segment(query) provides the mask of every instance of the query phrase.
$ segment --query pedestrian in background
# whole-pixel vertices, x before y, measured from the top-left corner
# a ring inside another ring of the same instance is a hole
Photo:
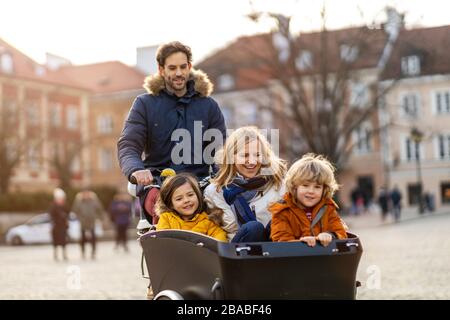
[[[389,206],[390,198],[388,193],[385,187],[382,187],[380,191],[378,199],[378,203],[381,209],[382,217],[382,219],[384,222],[389,212]]]
[[[395,221],[397,222],[400,220],[401,212],[401,203],[402,195],[397,186],[394,186],[393,190],[392,190],[390,195],[392,203],[392,207]]]
[[[52,224],[52,242],[54,250],[54,258],[57,262],[58,258],[58,246],[62,247],[62,259],[67,260],[66,246],[67,242],[69,221],[69,215],[70,211],[66,203],[66,194],[61,188],[56,188],[53,193],[53,201],[49,209],[49,212]]]
[[[85,244],[87,241],[87,234],[89,234],[89,238],[92,246],[91,257],[93,259],[95,259],[96,253],[96,238],[95,229],[96,221],[104,218],[104,212],[103,207],[96,194],[89,190],[85,189],[77,194],[73,203],[72,210],[76,215],[80,222],[81,232],[81,238],[80,242],[82,257],[84,260],[85,256]]]
[[[127,230],[129,226],[131,221],[132,207],[132,203],[128,195],[123,193],[119,193],[114,196],[113,200],[110,205],[109,210],[110,218],[113,223],[115,227],[116,233],[116,241],[115,248],[116,250],[122,245],[125,251],[128,252],[127,237]]]

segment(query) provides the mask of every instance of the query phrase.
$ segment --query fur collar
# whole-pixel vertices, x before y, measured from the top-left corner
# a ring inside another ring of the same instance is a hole
[[[201,96],[206,97],[212,93],[213,89],[213,85],[206,74],[203,71],[191,69],[188,80],[194,80],[195,84],[195,91],[199,93]],[[149,94],[159,95],[160,91],[165,88],[164,78],[158,73],[145,77],[143,88],[144,87],[147,91]]]

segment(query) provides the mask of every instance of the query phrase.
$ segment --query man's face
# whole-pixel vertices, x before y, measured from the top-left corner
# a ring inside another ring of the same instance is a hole
[[[186,86],[190,71],[191,65],[188,61],[186,54],[182,52],[176,52],[166,58],[164,67],[159,66],[159,71],[161,75],[165,80],[166,88],[178,96],[184,95],[186,91]]]

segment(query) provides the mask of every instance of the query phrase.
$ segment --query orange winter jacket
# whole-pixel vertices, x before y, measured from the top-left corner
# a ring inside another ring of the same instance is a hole
[[[307,217],[304,209],[298,207],[294,202],[290,193],[286,193],[282,200],[270,206],[269,209],[272,214],[271,237],[273,242],[296,240],[304,236],[312,236],[310,230],[311,222]],[[332,199],[323,199],[313,208],[312,215],[312,221],[322,206],[327,205],[327,208],[321,219],[313,228],[314,237],[323,232],[331,232],[335,234],[338,239],[345,239],[347,236],[344,225],[337,212],[338,206]]]
[[[165,212],[160,215],[156,230],[171,229],[188,230],[196,232],[210,236],[215,238],[221,241],[227,241],[227,236],[225,231],[219,226],[209,219],[208,215],[204,212],[197,214],[190,220],[186,221],[176,214],[172,212]]]

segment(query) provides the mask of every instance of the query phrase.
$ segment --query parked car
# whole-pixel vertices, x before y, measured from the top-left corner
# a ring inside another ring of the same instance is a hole
[[[24,224],[13,227],[8,230],[6,234],[6,243],[11,245],[34,244],[47,244],[52,242],[51,233],[51,224],[50,215],[47,213],[43,213],[35,216],[30,219]],[[75,214],[72,211],[69,216],[69,224],[68,233],[69,241],[78,241],[81,237],[81,232],[80,223]],[[97,237],[103,236],[103,231],[102,224],[97,220],[95,231]]]

